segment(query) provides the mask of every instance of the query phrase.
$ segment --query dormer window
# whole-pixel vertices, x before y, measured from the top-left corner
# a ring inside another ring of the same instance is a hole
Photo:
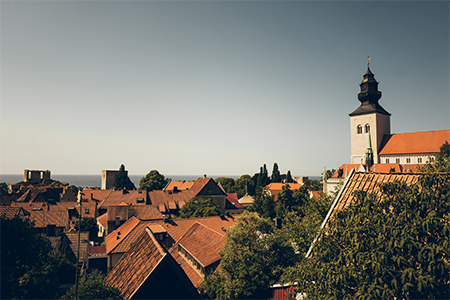
[[[370,130],[370,126],[371,125],[367,124],[365,126],[365,133],[368,133]]]
[[[359,125],[357,127],[357,134],[362,134],[362,127],[363,126]]]

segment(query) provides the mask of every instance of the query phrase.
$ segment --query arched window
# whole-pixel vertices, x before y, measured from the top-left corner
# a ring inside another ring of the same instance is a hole
[[[371,125],[367,124],[365,126],[365,131],[367,134],[370,130],[370,126]]]
[[[359,125],[357,127],[357,134],[362,134],[362,127],[363,126]]]

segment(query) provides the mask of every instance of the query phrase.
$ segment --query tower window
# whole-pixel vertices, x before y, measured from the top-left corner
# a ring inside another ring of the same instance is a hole
[[[400,163],[400,158],[396,158],[396,163]]]
[[[386,158],[386,163],[390,163],[390,162],[389,158]]]
[[[365,126],[365,131],[367,134],[370,130],[370,126],[371,125],[367,124]]]
[[[357,127],[357,134],[362,134],[362,127],[363,126],[359,125]]]
[[[417,161],[418,163],[422,163],[422,158],[418,158]]]
[[[411,158],[406,158],[406,163],[409,163],[407,164],[411,163]]]

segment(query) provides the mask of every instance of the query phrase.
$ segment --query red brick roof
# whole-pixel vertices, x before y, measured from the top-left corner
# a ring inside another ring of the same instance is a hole
[[[142,285],[148,277],[167,254],[157,241],[149,229],[146,229],[121,259],[114,269],[109,273],[105,279],[105,283],[117,288],[121,291],[121,296],[125,299],[130,299]]]
[[[446,141],[450,142],[450,130],[442,130],[438,131],[417,132],[386,135],[383,139],[381,149],[379,152],[380,155],[415,154],[421,154],[438,153],[441,147]]]

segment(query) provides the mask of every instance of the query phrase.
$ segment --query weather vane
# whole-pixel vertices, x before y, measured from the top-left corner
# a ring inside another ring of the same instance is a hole
[[[370,63],[370,58],[371,57],[367,56],[367,65],[371,64]]]

